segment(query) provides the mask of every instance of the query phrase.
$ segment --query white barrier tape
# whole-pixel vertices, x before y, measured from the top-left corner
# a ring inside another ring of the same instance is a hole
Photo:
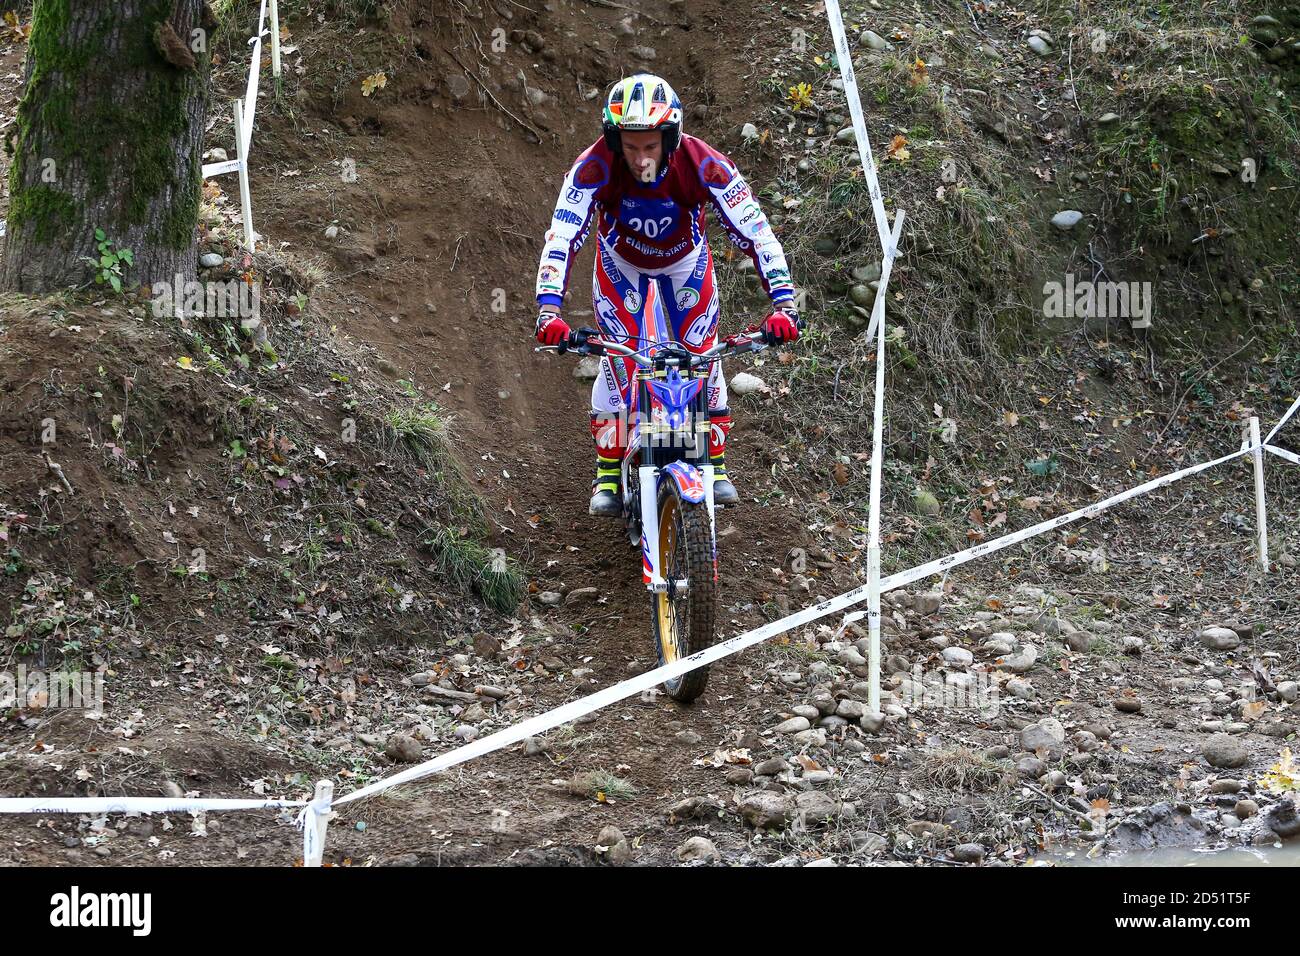
[[[1264,444],[1268,445],[1273,439],[1296,413],[1300,408],[1300,397],[1298,397],[1288,410],[1276,424],[1264,439]]]
[[[211,810],[236,810],[303,807],[307,802],[303,800],[144,798],[88,798],[0,798],[0,813],[64,813],[87,814],[110,813],[145,813],[199,812]]]
[[[891,241],[880,185],[868,136],[856,80],[852,57],[852,49],[849,44],[838,0],[826,0],[826,8],[845,94],[847,100],[860,158],[867,181],[879,238],[885,256],[897,255],[896,244]],[[885,286],[882,277],[881,290]]]
[[[240,159],[236,159],[210,164],[203,165],[201,173],[203,178],[209,178],[240,170],[242,162]]]
[[[242,157],[248,155],[252,134],[260,74],[260,64],[262,45],[262,37],[266,31],[267,0],[262,0],[259,17],[257,33],[249,42],[252,46],[252,60],[245,98],[243,127],[237,130],[242,146],[240,152]]]
[[[1094,504],[1067,514],[974,546],[959,553],[941,558],[886,578],[890,588],[903,586],[932,575],[948,571],[977,558],[991,554],[1044,532],[1087,518],[1092,518],[1116,505],[1148,492],[1173,484],[1183,479],[1252,453],[1256,449],[1252,446],[1228,455],[1155,479]]]
[[[722,642],[686,658],[662,666],[488,736],[334,800],[335,806],[371,796],[384,790],[428,776],[535,736],[653,687],[682,674],[758,644],[773,637],[862,601],[868,595],[869,583]],[[1100,513],[1117,504],[1254,452],[1253,447],[1155,479],[1088,507],[978,545],[964,551],[881,579],[880,588],[883,593],[966,563],[1047,531]]]
[[[1272,445],[1265,445],[1265,451],[1280,457],[1294,464],[1300,465],[1300,456],[1288,451]]]

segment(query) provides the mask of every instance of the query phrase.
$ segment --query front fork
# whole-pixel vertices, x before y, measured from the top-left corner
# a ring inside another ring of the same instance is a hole
[[[641,542],[643,562],[643,581],[649,591],[658,593],[667,590],[667,581],[664,577],[658,543],[660,534],[658,504],[659,481],[663,480],[672,481],[672,477],[661,475],[660,469],[653,466],[641,466],[638,470],[642,529]],[[698,467],[702,476],[706,506],[710,524],[710,534],[714,572],[716,576],[716,534],[714,488],[714,467],[711,463]]]

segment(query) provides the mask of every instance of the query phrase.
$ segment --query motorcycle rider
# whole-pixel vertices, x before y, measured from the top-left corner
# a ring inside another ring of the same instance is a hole
[[[793,307],[795,293],[785,255],[750,187],[727,157],[698,138],[683,134],[683,110],[677,95],[662,77],[639,73],[615,83],[608,94],[603,113],[603,137],[582,153],[566,175],[542,252],[536,284],[539,311],[535,332],[542,345],[560,345],[572,331],[561,315],[572,264],[595,224],[598,244],[593,281],[593,308],[604,340],[625,344],[675,340],[696,355],[714,347],[719,319],[719,304],[711,252],[705,234],[705,206],[710,205],[734,244],[752,258],[773,307],[761,326],[769,344],[796,341],[802,324]],[[589,513],[598,516],[620,517],[620,465],[626,450],[627,384],[634,375],[631,360],[605,355],[592,392],[591,428],[598,460]],[[708,384],[710,423],[709,457],[715,469],[714,498],[721,505],[738,504],[738,494],[726,471],[725,446],[731,425],[726,383],[718,361],[713,363]],[[668,322],[658,321],[646,306],[651,294],[657,295]]]

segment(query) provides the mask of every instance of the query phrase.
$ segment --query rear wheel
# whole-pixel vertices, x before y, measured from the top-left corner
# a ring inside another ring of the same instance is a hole
[[[714,644],[718,594],[710,526],[706,505],[688,502],[682,498],[674,481],[666,479],[661,486],[658,495],[659,533],[657,542],[651,542],[651,547],[657,547],[661,570],[668,583],[668,591],[652,594],[652,624],[660,664],[665,664],[686,657]],[[708,667],[701,667],[664,683],[664,687],[669,696],[682,703],[690,703],[704,691],[708,677]]]

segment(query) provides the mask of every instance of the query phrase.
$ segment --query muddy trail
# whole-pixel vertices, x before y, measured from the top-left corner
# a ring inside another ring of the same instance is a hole
[[[735,156],[756,184],[778,181],[799,151],[754,149],[742,136],[771,36],[804,23],[765,4],[701,0],[656,5],[654,14],[580,1],[537,5],[454,3],[444,12],[390,3],[381,21],[289,9],[285,84],[266,92],[254,142],[252,188],[262,245],[314,279],[309,317],[294,322],[296,379],[271,398],[290,396],[302,458],[331,441],[357,386],[361,410],[393,392],[437,402],[457,469],[481,498],[484,538],[523,570],[528,593],[512,612],[496,613],[460,595],[428,557],[383,566],[385,539],[372,544],[366,568],[382,578],[368,624],[344,634],[324,624],[335,605],[353,611],[325,583],[299,597],[247,588],[226,604],[208,603],[197,588],[160,601],[132,651],[112,658],[118,694],[95,720],[74,713],[9,715],[0,791],[7,795],[303,795],[331,776],[340,794],[655,665],[636,554],[618,526],[586,515],[594,457],[587,422],[590,380],[574,376],[576,360],[533,351],[533,280],[556,189],[571,161],[596,138],[599,96],[633,67],[670,76],[687,106],[686,129]],[[1272,470],[1280,557],[1270,577],[1253,567],[1247,467],[1141,499],[1082,528],[886,597],[885,663],[889,702],[878,724],[865,711],[864,629],[834,617],[712,667],[708,691],[681,708],[659,694],[627,701],[509,751],[350,806],[330,828],[329,865],[1021,864],[1105,833],[1105,851],[1230,846],[1263,853],[1300,831],[1286,799],[1264,783],[1294,743],[1300,632],[1296,627],[1296,478]],[[835,497],[863,477],[871,406],[828,409],[823,421],[801,401],[791,355],[755,368],[777,386],[735,401],[728,464],[745,502],[720,514],[721,628],[726,637],[862,584],[864,516]],[[1138,482],[1146,467],[1129,464],[1174,424],[1179,445],[1160,465],[1203,459],[1238,419],[1201,428],[1178,413],[1131,411],[1167,397],[1142,380],[1142,350],[1100,354],[1088,339],[1065,331],[1031,374],[1021,364],[987,395],[1017,378],[1028,397],[1016,424],[962,433],[961,442],[1016,450],[1030,430],[1070,435],[1087,445],[1072,488],[999,472],[1005,463],[970,463],[979,529],[923,528],[924,518],[895,507],[910,504],[945,444],[921,384],[904,381],[899,405],[919,401],[924,417],[893,420],[886,453],[910,463],[892,473],[886,549],[948,549]],[[240,812],[150,819],[0,817],[0,862],[24,863],[288,865],[302,852],[290,813]],[[178,481],[190,469],[206,478],[204,510],[228,524],[195,531],[257,556],[253,577],[278,575],[300,553],[279,519],[304,510],[280,500],[263,514],[226,505],[237,463],[218,445],[161,472]],[[390,507],[394,532],[413,510],[425,515],[426,473],[402,471],[388,446],[350,451],[352,465],[375,478],[344,496]],[[724,237],[710,233],[730,308],[724,330],[749,324],[753,306]],[[950,691],[994,690],[1001,707],[925,705],[920,671],[940,673]],[[826,378],[865,379],[867,349],[844,334]],[[113,325],[91,310],[65,317],[49,365],[93,373],[93,359],[64,353],[67,322]],[[1234,371],[1239,413],[1283,409],[1282,390],[1247,388],[1248,372]],[[584,248],[565,305],[574,326],[591,319]],[[855,429],[832,461],[802,454],[847,418]],[[998,94],[1024,110],[1038,65],[1024,65],[1016,88]],[[138,513],[137,487],[104,479],[104,499],[129,501]],[[902,268],[907,308],[925,295],[913,264]],[[1093,439],[1109,420],[1136,425],[1109,447]],[[42,315],[8,320],[8,334],[44,332]],[[978,39],[1021,38],[988,16]],[[221,74],[222,90],[239,88],[237,52]],[[12,390],[39,405],[41,374]],[[210,144],[229,141],[229,117],[220,111]],[[361,79],[386,69],[386,84],[367,95]],[[168,339],[135,340],[137,361]],[[95,473],[66,466],[75,486]]]

